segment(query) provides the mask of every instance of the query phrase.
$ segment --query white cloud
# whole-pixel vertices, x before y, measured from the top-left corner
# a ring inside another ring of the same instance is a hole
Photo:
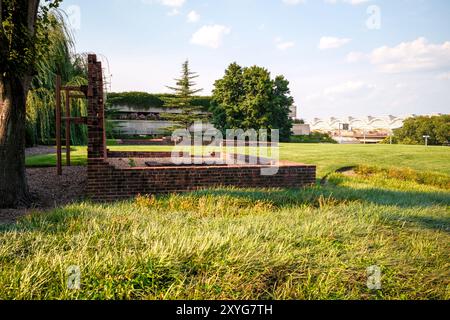
[[[319,45],[319,49],[323,50],[328,49],[332,49],[339,48],[351,42],[351,39],[347,38],[326,37],[325,37],[321,37]]]
[[[306,0],[283,0],[283,4],[284,3],[288,5],[295,5],[302,4],[306,3]]]
[[[284,41],[280,38],[276,38],[275,40],[276,46],[278,50],[285,51],[295,46],[295,42],[293,41]]]
[[[175,16],[180,14],[180,10],[182,6],[186,3],[186,0],[141,0],[142,3],[147,4],[152,4],[156,3],[172,9],[166,14],[169,16]]]
[[[347,62],[351,63],[355,63],[359,62],[363,60],[367,57],[364,53],[360,52],[350,52],[347,56],[346,58]]]
[[[155,3],[171,8],[171,10],[166,14],[169,16],[175,16],[180,14],[180,10],[186,1],[187,0],[141,0],[142,3],[147,4],[155,4]]]
[[[361,91],[362,90],[368,90],[376,88],[374,87],[376,86],[372,85],[366,83],[362,81],[349,81],[338,85],[324,89],[324,95],[327,96],[339,95],[346,94],[350,94]]]
[[[349,4],[354,5],[358,5],[370,2],[372,0],[341,0],[340,2]],[[335,4],[339,2],[339,0],[325,0],[325,2],[331,4]]]
[[[201,27],[198,31],[194,33],[191,39],[191,43],[197,45],[204,46],[216,49],[220,47],[223,41],[223,37],[231,32],[231,28],[221,25],[208,25]]]
[[[147,4],[151,4],[158,3],[164,6],[170,7],[173,8],[181,8],[184,4],[187,1],[185,0],[141,0],[142,3]]]
[[[186,0],[159,0],[160,3],[165,6],[179,8],[183,6]]]
[[[190,11],[187,16],[187,21],[191,23],[194,23],[199,21],[200,20],[200,16],[197,12],[193,10],[194,11]]]
[[[440,69],[450,67],[450,42],[445,42],[441,44],[431,44],[424,38],[419,38],[411,42],[405,42],[393,47],[384,46],[376,49],[371,53],[369,57],[372,64],[378,67],[381,72],[390,73],[395,73],[421,71]]]

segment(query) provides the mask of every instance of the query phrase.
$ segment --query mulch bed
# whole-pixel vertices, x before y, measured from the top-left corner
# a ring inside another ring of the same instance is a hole
[[[31,212],[46,210],[68,204],[83,199],[85,192],[85,188],[87,177],[87,171],[86,167],[64,167],[62,176],[61,177],[56,174],[56,168],[31,168],[27,169],[27,177],[30,191],[34,199],[34,202],[31,209],[0,209],[0,223],[12,223]]]

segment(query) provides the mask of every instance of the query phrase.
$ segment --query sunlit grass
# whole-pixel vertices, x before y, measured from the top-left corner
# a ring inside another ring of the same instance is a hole
[[[321,144],[281,144],[279,151],[281,159],[304,163],[317,165],[318,171],[318,176],[321,177],[340,168],[348,166],[366,165],[384,167],[384,168],[397,167],[411,168],[420,171],[430,171],[450,175],[450,149],[446,147],[402,146],[404,145],[343,145]],[[173,147],[169,146],[117,146],[113,145],[108,147],[114,151],[172,151]],[[46,155],[44,156],[36,156],[27,158],[26,163],[28,167],[45,166],[54,166],[56,163],[56,155]],[[86,147],[75,147],[72,156],[72,161],[74,165],[85,165],[87,154]],[[236,150],[236,152],[243,153],[248,153],[249,151]]]
[[[414,181],[378,176],[360,176],[350,177],[334,174],[327,185],[301,190],[221,189],[158,197],[140,196],[134,200],[105,205],[89,203],[78,203],[46,213],[36,213],[13,225],[0,226],[0,299],[449,299],[449,261],[450,194],[448,190]],[[378,265],[382,271],[382,290],[372,291],[367,288],[367,267]],[[66,269],[73,264],[81,267],[81,291],[68,290]]]

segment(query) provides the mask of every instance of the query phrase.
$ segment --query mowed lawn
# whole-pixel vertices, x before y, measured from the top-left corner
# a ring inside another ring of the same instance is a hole
[[[419,299],[450,299],[450,203],[449,148],[391,146],[281,145],[282,157],[291,160],[318,164],[321,176],[340,167],[366,163],[386,167],[410,167],[418,170],[361,168],[350,175],[330,174],[328,183],[304,189],[219,189],[156,197],[142,196],[118,203],[98,204],[87,201],[44,212],[35,212],[14,224],[0,225],[0,299]],[[368,289],[368,268],[373,266],[381,270],[381,290]],[[79,268],[81,285],[79,290],[67,289],[68,269],[72,266]],[[79,148],[79,164],[83,163],[83,149]]]
[[[322,144],[282,144],[280,148],[280,156],[282,160],[288,160],[302,163],[315,164],[318,168],[318,176],[321,177],[337,169],[348,166],[365,165],[373,165],[381,167],[400,167],[409,168],[422,171],[430,171],[444,173],[450,175],[450,147],[436,147],[393,145],[344,145]],[[171,151],[173,147],[167,146],[109,146],[111,150],[121,151],[125,150],[132,151]],[[44,155],[27,158],[27,166],[54,166],[56,162],[56,155]],[[73,147],[72,162],[75,165],[86,165],[87,152],[85,147]]]

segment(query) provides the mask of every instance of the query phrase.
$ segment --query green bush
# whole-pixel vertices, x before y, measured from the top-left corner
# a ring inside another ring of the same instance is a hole
[[[155,108],[170,107],[175,106],[179,104],[177,95],[171,94],[152,94],[144,92],[124,92],[120,93],[108,93],[107,107],[111,109],[115,106],[122,105],[126,105],[130,107],[137,107],[146,109]],[[207,111],[210,107],[211,97],[205,96],[194,96],[192,102],[194,104],[202,107]]]
[[[124,92],[122,93],[112,93],[108,94],[108,98],[107,103],[108,106],[112,106],[123,105],[140,107],[148,109],[153,107],[154,108],[158,108],[164,106],[164,101],[155,95],[143,92]]]
[[[337,140],[336,142],[329,134],[320,133],[318,132],[314,132],[309,135],[299,136],[292,136],[290,142],[293,143],[326,143],[337,144]]]
[[[415,182],[419,184],[437,187],[446,189],[450,189],[450,179],[448,175],[436,173],[428,172],[422,172],[418,171],[408,168],[381,168],[374,166],[358,166],[355,170],[356,173],[365,177],[378,176],[389,179],[394,179],[404,181],[411,181]]]

